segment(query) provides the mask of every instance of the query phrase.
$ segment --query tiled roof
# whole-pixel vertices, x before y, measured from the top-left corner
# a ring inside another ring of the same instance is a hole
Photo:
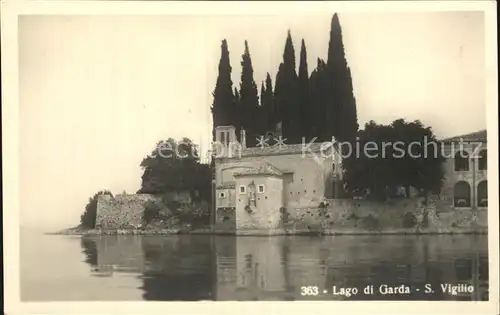
[[[235,187],[235,182],[227,182],[217,186],[216,189],[234,189]]]
[[[251,168],[234,174],[235,177],[251,175],[263,175],[278,176],[282,176],[283,174],[280,170],[273,165],[267,162],[260,162],[262,163],[258,164]]]
[[[249,156],[261,156],[276,155],[297,154],[308,153],[312,152],[316,153],[322,151],[331,150],[331,142],[317,142],[309,145],[309,143],[299,144],[292,144],[283,146],[255,147],[251,147],[243,149],[241,153],[242,157]]]
[[[487,140],[487,131],[485,130],[481,130],[476,132],[475,132],[456,136],[448,138],[443,139],[440,141],[446,143],[455,142],[461,142],[459,141],[468,142],[486,142]]]

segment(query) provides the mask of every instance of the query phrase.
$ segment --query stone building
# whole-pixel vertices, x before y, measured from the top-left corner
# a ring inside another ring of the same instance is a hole
[[[487,174],[487,135],[486,130],[458,136],[442,140],[442,152],[446,158],[444,163],[445,173],[445,177],[441,191],[441,199],[444,205],[458,209],[473,209],[486,210],[488,203]]]
[[[343,193],[341,158],[333,138],[331,142],[285,145],[278,140],[269,146],[267,140],[276,140],[277,136],[271,134],[256,147],[246,147],[245,134],[243,129],[237,138],[234,126],[218,126],[216,130],[216,145],[214,157],[215,172],[212,187],[214,194],[214,225],[216,230],[271,232],[281,226],[283,209],[296,209],[297,214],[300,208],[317,208],[325,199],[333,202],[332,198],[338,198]],[[441,140],[441,152],[446,158],[444,164],[445,176],[439,199],[434,203],[440,212],[444,211],[451,215],[458,210],[469,210],[474,217],[480,217],[487,221],[487,212],[474,210],[485,210],[488,204],[486,130]],[[339,201],[331,204],[334,208],[340,205]]]
[[[320,143],[285,145],[278,142],[273,145],[262,145],[255,147],[246,147],[245,130],[241,131],[239,139],[237,139],[234,126],[218,126],[216,130],[216,142],[218,146],[214,155],[215,163],[215,178],[213,184],[215,195],[215,226],[221,229],[235,230],[250,230],[271,231],[279,226],[281,215],[281,210],[285,207],[292,207],[296,205],[308,205],[317,207],[325,196],[334,197],[339,185],[341,177],[339,159],[332,141],[331,145]],[[272,141],[275,135],[270,134],[267,139]]]

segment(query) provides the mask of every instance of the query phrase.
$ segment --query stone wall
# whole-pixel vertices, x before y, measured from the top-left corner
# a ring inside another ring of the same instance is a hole
[[[248,193],[240,194],[238,187],[236,192],[237,196],[236,207],[236,228],[239,230],[272,230],[279,227],[280,219],[280,209],[283,204],[283,180],[274,176],[260,175],[251,175],[253,176],[238,177],[236,183],[237,187],[241,186],[248,187],[252,182],[255,186],[256,191],[255,200],[255,206],[249,199],[250,197]],[[257,187],[263,185],[264,191],[260,193]]]
[[[420,198],[405,198],[383,203],[378,203],[366,200],[334,199],[327,199],[327,207],[286,207],[282,209],[273,209],[280,212],[280,221],[278,227],[272,231],[268,229],[261,231],[265,234],[284,233],[317,232],[328,234],[344,233],[353,234],[380,233],[482,233],[487,232],[488,210],[484,208],[478,209],[454,209],[440,204],[441,200],[431,198],[428,205],[425,209]],[[104,195],[98,196],[96,227],[108,230],[133,228],[142,224],[142,216],[145,204],[150,201],[161,202],[161,197],[146,194],[136,195],[118,195],[114,197]],[[219,232],[235,232],[237,219],[235,207],[217,209],[216,225],[214,231]],[[260,227],[248,227],[238,232],[250,234],[259,232]]]
[[[425,209],[420,198],[416,198],[395,200],[384,204],[363,200],[348,200],[338,199],[328,200],[328,205],[324,208],[313,207],[295,208],[287,208],[283,218],[283,229],[293,231],[316,231],[330,234],[341,233],[451,233],[470,233],[487,231],[487,209],[461,209],[437,208],[432,199]]]
[[[449,144],[444,146],[443,154],[447,157],[443,164],[444,172],[445,174],[441,191],[440,207],[453,208],[454,187],[457,182],[464,181],[470,185],[471,206],[477,206],[477,197],[478,187],[481,182],[487,181],[487,170],[480,170],[479,167],[477,158],[482,150],[486,149],[486,144],[484,143],[480,145],[477,143],[465,143],[461,146],[458,144],[451,145]],[[462,150],[465,151],[469,154],[469,170],[465,171],[459,171],[455,170],[455,161],[454,157],[457,152]]]
[[[104,229],[119,229],[136,227],[142,224],[142,216],[145,204],[150,201],[157,202],[161,202],[161,198],[162,197],[148,194],[133,194],[129,195],[117,195],[113,197],[106,195],[98,195],[96,222],[96,227]]]
[[[148,202],[153,202],[157,204],[160,210],[169,212],[173,209],[168,209],[165,202],[172,201],[176,201],[184,205],[195,205],[195,207],[204,207],[199,203],[194,203],[190,193],[188,192],[173,192],[159,195],[147,194],[123,194],[112,197],[108,195],[99,195],[97,203],[96,228],[109,229],[107,230],[137,228],[143,224],[142,218],[145,206]]]
[[[233,207],[227,207],[225,208],[221,207],[223,208],[218,208],[216,212],[216,222],[214,228],[216,231],[225,232],[225,231],[234,232],[236,228],[236,219],[235,208]]]

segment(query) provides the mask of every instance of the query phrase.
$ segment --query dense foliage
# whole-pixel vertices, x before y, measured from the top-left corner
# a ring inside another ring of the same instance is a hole
[[[142,218],[143,222],[147,225],[148,224],[154,220],[159,220],[161,217],[160,208],[156,203],[152,201],[148,201],[144,206],[144,210]]]
[[[427,195],[427,192],[439,192],[444,176],[442,165],[444,160],[440,144],[436,139],[430,127],[424,127],[420,121],[408,122],[402,119],[397,119],[389,125],[376,124],[373,120],[366,124],[364,129],[358,132],[359,141],[356,145],[359,149],[354,148],[351,158],[344,160],[345,179],[349,190],[369,190],[371,196],[385,200],[390,193],[398,187],[413,187],[419,189]]]
[[[194,204],[181,203],[177,201],[165,198],[161,201],[154,202],[152,201],[147,202],[144,206],[144,210],[142,218],[145,226],[151,223],[159,224],[163,224],[167,226],[182,225],[191,225],[191,227],[195,228],[207,226],[210,222],[210,211],[208,203],[204,201]]]
[[[156,148],[146,157],[142,161],[140,165],[143,170],[141,189],[137,193],[142,193],[159,194],[169,192],[189,191],[193,193],[193,197],[206,200],[210,200],[211,179],[212,177],[211,170],[209,165],[200,163],[199,153],[194,143],[189,138],[183,138],[180,142],[170,138],[166,140],[158,142]]]

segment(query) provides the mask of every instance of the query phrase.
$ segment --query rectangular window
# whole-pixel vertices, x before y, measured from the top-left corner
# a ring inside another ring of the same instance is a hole
[[[221,132],[220,135],[220,140],[222,144],[225,144],[226,142],[226,136],[225,132]]]
[[[284,173],[283,175],[283,179],[285,183],[290,183],[294,182],[294,173]]]
[[[258,192],[260,193],[264,193],[264,186],[265,185],[261,184],[259,185],[258,186]]]
[[[219,192],[219,198],[225,198],[226,196],[225,192]]]
[[[240,185],[239,188],[239,193],[241,194],[245,194],[246,192],[246,187],[244,185]]]

